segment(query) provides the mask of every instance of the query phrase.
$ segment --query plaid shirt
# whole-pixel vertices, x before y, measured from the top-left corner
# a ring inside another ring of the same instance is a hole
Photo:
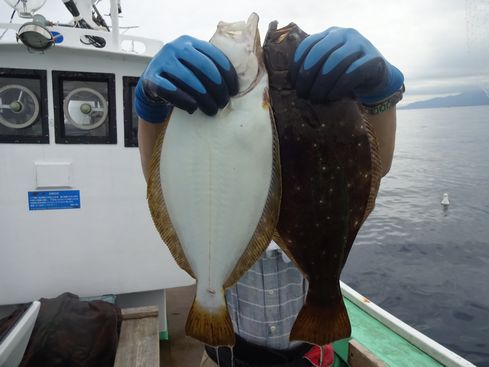
[[[293,263],[284,261],[281,250],[268,250],[247,272],[236,284],[226,290],[226,298],[235,332],[247,341],[260,345],[277,349],[287,349],[298,342],[289,342],[289,335],[294,321],[304,302],[307,289],[307,283],[300,272]]]

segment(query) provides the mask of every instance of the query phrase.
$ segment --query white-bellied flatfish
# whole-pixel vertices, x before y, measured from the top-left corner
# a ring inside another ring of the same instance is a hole
[[[238,95],[231,98],[230,103],[211,118],[198,110],[193,115],[176,108],[165,123],[164,130],[155,147],[148,187],[148,201],[155,225],[179,265],[197,280],[195,299],[188,316],[186,326],[187,334],[213,346],[234,344],[234,332],[225,303],[224,288],[231,286],[256,262],[271,240],[277,221],[280,202],[280,174],[277,136],[269,106],[268,79],[262,59],[262,52],[258,28],[258,16],[253,13],[246,22],[220,23],[210,42],[220,49],[230,60],[237,72],[240,89]]]
[[[294,24],[278,29],[275,21],[270,26],[263,49],[265,62],[270,82],[270,97],[280,143],[280,155],[282,174],[282,197],[280,213],[275,240],[301,270],[309,283],[308,293],[291,331],[290,340],[301,340],[321,345],[350,336],[351,327],[342,297],[339,283],[340,275],[358,230],[373,208],[380,181],[381,171],[377,142],[370,124],[364,117],[357,102],[350,98],[325,104],[314,104],[298,97],[288,77],[289,63],[298,45],[307,35]]]

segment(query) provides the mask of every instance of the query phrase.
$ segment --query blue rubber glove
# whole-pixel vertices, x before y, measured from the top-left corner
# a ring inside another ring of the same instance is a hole
[[[218,49],[208,42],[199,40],[189,36],[182,36],[167,44],[154,56],[141,76],[135,91],[135,105],[138,115],[149,122],[161,122],[168,112],[168,103],[192,113],[198,108],[208,115],[215,115],[217,111],[228,103],[230,97],[238,93],[238,78],[234,68],[226,56]]]
[[[404,80],[402,73],[396,68],[387,62],[375,47],[355,29],[333,27],[321,33],[310,35],[301,42],[296,50],[290,66],[290,77],[299,97],[306,98],[315,103],[337,100],[346,97],[354,98],[366,105],[373,105],[382,101],[391,96],[402,87]]]

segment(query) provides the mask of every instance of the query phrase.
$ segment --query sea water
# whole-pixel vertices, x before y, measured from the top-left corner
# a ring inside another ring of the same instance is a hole
[[[360,231],[342,275],[342,280],[397,317],[480,367],[489,367],[489,106],[429,109],[398,110],[395,154],[391,171],[382,181],[375,209]],[[444,193],[448,193],[450,204],[447,208],[440,204]]]

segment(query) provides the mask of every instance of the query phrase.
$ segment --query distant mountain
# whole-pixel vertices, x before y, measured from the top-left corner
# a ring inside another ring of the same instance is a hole
[[[472,91],[466,92],[451,96],[443,97],[439,97],[423,101],[414,102],[403,106],[399,106],[398,109],[415,109],[430,108],[451,107],[468,106],[489,105],[489,96],[481,89]]]

